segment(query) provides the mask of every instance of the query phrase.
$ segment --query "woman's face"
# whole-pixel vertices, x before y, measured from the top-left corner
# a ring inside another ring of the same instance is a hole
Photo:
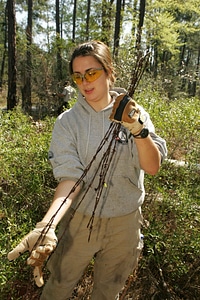
[[[111,101],[109,93],[109,75],[103,70],[99,78],[92,82],[88,82],[84,77],[80,84],[76,84],[80,92],[85,98],[88,103],[97,111],[98,111],[102,109],[107,106],[110,102]],[[79,73],[83,76],[87,70],[92,69],[97,69],[102,68],[102,65],[92,56],[77,56],[73,61],[72,68],[73,66],[73,73]]]

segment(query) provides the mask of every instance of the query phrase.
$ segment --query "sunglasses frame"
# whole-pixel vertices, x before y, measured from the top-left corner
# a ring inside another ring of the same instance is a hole
[[[104,70],[103,66],[102,68],[91,68],[87,70],[86,70],[84,74],[82,74],[78,72],[74,72],[71,76],[75,84],[76,83],[78,85],[82,84],[84,78],[87,82],[93,82],[99,78],[101,76],[102,72],[101,72],[96,76],[98,77],[95,77],[96,73],[92,75],[96,78],[91,79],[93,78],[88,78],[85,76],[89,75],[89,72],[94,71],[102,71]],[[79,77],[77,78],[75,78],[75,74],[78,74]]]

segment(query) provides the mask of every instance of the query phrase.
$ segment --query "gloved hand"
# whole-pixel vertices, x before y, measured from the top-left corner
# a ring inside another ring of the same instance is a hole
[[[109,118],[112,121],[120,123],[125,127],[135,136],[137,136],[141,131],[144,127],[144,119],[141,115],[141,113],[136,102],[126,94],[120,94],[116,99],[113,108],[112,112]]]
[[[19,245],[16,246],[12,251],[8,253],[8,259],[11,261],[19,257],[23,253],[28,250],[30,252],[31,252],[30,256],[27,260],[27,264],[35,267],[34,272],[34,277],[37,285],[42,286],[44,282],[42,276],[42,267],[44,262],[50,254],[55,248],[57,244],[57,238],[55,234],[55,226],[52,224],[50,228],[46,227],[47,223],[41,222],[36,224],[36,228],[23,238]]]
[[[52,93],[52,95],[54,98],[57,94],[58,93]]]
[[[55,246],[50,244],[46,244],[48,245],[40,246],[36,247],[36,249],[32,251],[30,256],[27,260],[27,264],[33,266],[34,266],[34,272],[33,270],[34,279],[36,283],[37,286],[39,287],[43,286],[44,283],[42,269],[44,261],[47,259],[50,254],[55,248]]]

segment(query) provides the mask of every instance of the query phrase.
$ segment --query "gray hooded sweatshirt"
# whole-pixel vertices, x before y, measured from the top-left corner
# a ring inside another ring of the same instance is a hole
[[[85,169],[91,161],[94,156],[110,125],[109,117],[112,111],[113,104],[115,99],[118,95],[116,91],[109,91],[113,99],[112,103],[102,110],[97,112],[88,104],[82,95],[79,95],[78,99],[74,106],[69,110],[61,114],[57,119],[53,130],[49,153],[49,158],[53,168],[53,172],[55,177],[58,181],[69,180],[77,181],[82,175]],[[128,130],[122,126],[121,130],[112,161],[107,172],[101,196],[95,211],[95,216],[104,217],[117,217],[131,213],[141,206],[144,200],[145,192],[143,183],[144,179],[144,172],[140,166],[137,149],[133,137]],[[77,211],[87,215],[91,216],[94,210],[100,177],[100,164],[103,154],[107,150],[110,139],[108,139],[100,152],[99,152],[83,180],[81,187],[81,191],[72,204],[73,209],[78,206]],[[142,114],[145,115],[145,125],[149,130],[152,138],[158,147],[161,154],[162,159],[166,158],[167,152],[165,140],[155,134],[153,125],[147,112],[140,106]],[[95,180],[92,180],[96,171]],[[82,197],[87,189],[86,196]]]

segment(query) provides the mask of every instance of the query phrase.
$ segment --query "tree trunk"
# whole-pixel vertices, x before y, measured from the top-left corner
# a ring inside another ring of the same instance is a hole
[[[138,28],[136,42],[136,50],[141,50],[141,43],[142,29],[144,21],[145,10],[146,0],[140,0],[139,17]]]
[[[30,113],[31,111],[32,104],[31,101],[31,87],[32,67],[32,55],[31,51],[32,39],[32,16],[33,4],[33,0],[28,0],[28,19],[26,31],[27,46],[26,57],[26,67],[25,72],[24,85],[22,89],[22,107],[26,113],[27,112]]]
[[[76,25],[76,16],[77,4],[77,0],[74,0],[74,4],[73,15],[73,23],[72,38],[72,42],[75,43],[75,39]]]
[[[16,73],[17,75],[16,68],[16,26],[15,5],[15,0],[7,0],[7,9],[8,29],[8,83],[7,104],[7,108],[8,110],[12,110],[17,104],[16,87]]]
[[[61,81],[63,76],[62,75],[62,64],[61,47],[60,29],[60,5],[59,0],[56,0],[56,38],[57,56],[57,76],[59,81]]]
[[[114,41],[114,45],[113,54],[116,59],[118,56],[118,52],[120,40],[120,36],[121,22],[121,4],[122,6],[121,0],[117,0],[116,7],[116,13],[115,24]]]
[[[190,81],[189,79],[188,86],[188,95],[191,97],[195,97],[196,95],[197,85],[199,73],[200,57],[200,46],[199,44],[197,58],[196,70],[194,74],[194,76]]]
[[[134,0],[133,5],[133,18],[131,32],[133,37],[136,37],[136,25],[135,21],[137,17],[137,4],[138,0]]]
[[[7,4],[6,2],[6,7],[4,17],[4,43],[3,52],[1,65],[0,82],[0,89],[2,88],[3,84],[3,80],[4,74],[5,64],[7,49]]]
[[[157,79],[158,69],[158,53],[157,40],[154,45],[154,49],[153,64],[153,75],[154,79]]]
[[[88,0],[87,11],[86,27],[86,40],[89,40],[89,26],[90,16],[90,12],[91,0]]]

